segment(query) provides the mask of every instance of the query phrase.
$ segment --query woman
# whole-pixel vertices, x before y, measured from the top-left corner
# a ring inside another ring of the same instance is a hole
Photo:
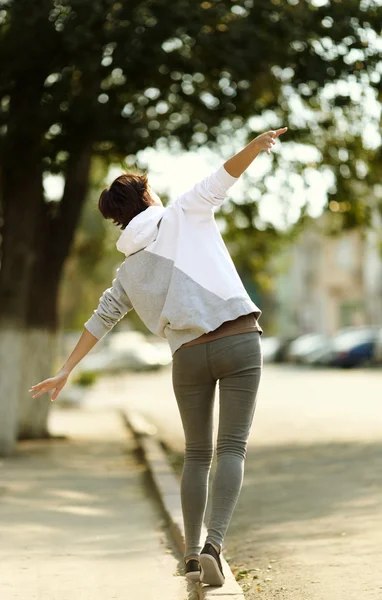
[[[53,389],[51,400],[55,400],[64,386],[71,371],[101,338],[133,307],[150,331],[168,340],[172,354],[172,382],[185,434],[185,453],[181,484],[181,499],[185,530],[185,572],[188,579],[214,585],[222,585],[225,579],[219,555],[242,485],[248,437],[252,423],[262,368],[261,336],[263,331],[258,322],[262,312],[247,294],[215,222],[214,213],[227,196],[228,189],[233,185],[262,150],[269,153],[277,138],[287,131],[285,127],[261,134],[216,170],[165,207],[148,183],[146,176],[125,174],[117,178],[100,196],[99,208],[103,216],[120,226],[123,231],[117,242],[117,248],[126,255],[110,287],[100,297],[98,307],[84,325],[84,330],[74,350],[57,375],[31,387],[34,399]],[[218,380],[220,409],[217,445],[217,467],[213,483],[211,513],[204,547],[200,545],[201,529],[207,503],[208,479],[213,455],[213,409],[216,384]]]

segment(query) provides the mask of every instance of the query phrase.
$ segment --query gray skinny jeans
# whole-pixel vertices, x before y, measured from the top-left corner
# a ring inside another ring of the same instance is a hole
[[[257,330],[229,336],[187,347],[180,348],[174,353],[172,361],[172,382],[185,434],[185,452],[181,483],[181,500],[185,532],[185,550],[184,559],[199,555],[202,548],[200,542],[201,530],[207,504],[209,475],[213,456],[213,414],[216,383],[219,379],[219,421],[217,443],[217,466],[212,484],[211,515],[208,524],[206,542],[213,542],[221,547],[242,487],[248,438],[253,420],[263,364],[260,334]]]

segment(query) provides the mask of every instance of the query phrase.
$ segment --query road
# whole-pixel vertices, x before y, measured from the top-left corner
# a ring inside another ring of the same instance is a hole
[[[255,598],[289,600],[369,600],[382,598],[382,371],[373,369],[336,370],[326,369],[313,370],[287,365],[265,365],[259,391],[254,421],[249,439],[243,486],[223,547],[226,559],[235,570],[248,600]],[[184,437],[171,381],[171,365],[158,373],[126,375],[101,379],[88,396],[88,402],[125,403],[142,413],[157,426],[160,435],[178,453],[183,453]],[[218,388],[215,399],[215,442],[218,422]],[[216,466],[215,459],[210,473],[212,478]],[[210,513],[207,505],[206,521]]]

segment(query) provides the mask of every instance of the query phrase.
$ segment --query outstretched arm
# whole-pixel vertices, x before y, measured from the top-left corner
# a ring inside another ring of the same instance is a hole
[[[84,330],[75,348],[65,363],[56,376],[47,379],[31,387],[29,391],[33,393],[33,398],[37,398],[43,394],[53,389],[51,400],[54,401],[66,383],[69,375],[74,368],[103,336],[107,334],[126,313],[134,308],[122,285],[119,278],[120,266],[117,271],[111,287],[105,290],[100,298],[98,307],[84,325]]]
[[[234,177],[240,177],[262,150],[266,150],[267,154],[270,154],[270,151],[278,137],[287,131],[287,127],[268,131],[258,136],[240,151],[224,163],[224,167],[229,174]]]

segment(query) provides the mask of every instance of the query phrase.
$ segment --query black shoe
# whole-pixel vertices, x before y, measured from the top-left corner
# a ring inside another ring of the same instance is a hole
[[[222,567],[219,554],[216,550],[213,545],[208,542],[207,541],[200,554],[200,568],[201,566],[200,582],[215,586],[220,586],[224,584],[225,578]]]
[[[200,564],[198,559],[192,559],[186,562],[185,571],[185,575],[188,581],[197,582],[199,582],[200,578]]]

